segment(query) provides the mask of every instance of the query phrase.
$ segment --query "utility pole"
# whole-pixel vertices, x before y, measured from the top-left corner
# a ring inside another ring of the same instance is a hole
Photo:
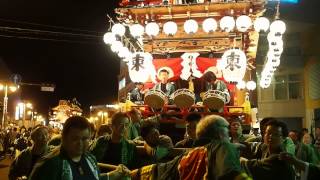
[[[5,128],[4,125],[7,119],[7,112],[8,100],[8,96],[7,98],[8,94],[8,87],[7,83],[4,87],[4,93],[3,108],[2,120],[1,127],[4,129]]]

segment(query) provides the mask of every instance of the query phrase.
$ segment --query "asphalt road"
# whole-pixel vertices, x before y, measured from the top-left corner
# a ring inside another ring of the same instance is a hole
[[[11,161],[11,159],[7,158],[5,159],[0,161],[0,179],[3,180],[8,180],[8,176],[9,168]]]

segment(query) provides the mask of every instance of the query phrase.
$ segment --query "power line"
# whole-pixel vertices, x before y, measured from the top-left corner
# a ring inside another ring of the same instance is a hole
[[[23,36],[6,35],[4,35],[0,34],[0,37],[13,38],[23,39],[36,40],[50,41],[57,42],[66,42],[71,43],[88,44],[101,44],[102,42],[101,43],[97,42],[82,41],[68,40],[60,39],[44,38],[31,37]]]
[[[9,22],[19,24],[24,24],[28,25],[39,26],[51,28],[60,29],[75,31],[79,31],[93,33],[104,33],[102,32],[87,30],[80,29],[67,27],[61,26],[48,25],[44,24],[34,23],[24,21],[20,21],[7,19],[0,18],[0,21],[7,22]]]
[[[7,31],[12,31],[18,33],[25,33],[44,34],[48,35],[49,34],[73,36],[88,37],[98,38],[102,38],[102,35],[94,35],[90,34],[74,33],[66,32],[50,31],[46,30],[32,29],[24,28],[10,27],[0,26],[0,30]]]
[[[8,27],[0,26],[0,33],[1,31],[0,37],[13,38],[23,39],[38,40],[48,41],[63,42],[73,43],[94,44],[98,44],[102,43],[102,34],[100,35],[96,35],[80,33],[63,32],[46,30],[34,29],[24,28],[12,27]]]

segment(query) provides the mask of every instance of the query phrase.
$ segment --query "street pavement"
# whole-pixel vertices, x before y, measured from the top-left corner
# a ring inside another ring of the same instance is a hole
[[[8,177],[9,167],[12,160],[9,158],[7,158],[3,160],[0,160],[0,180],[8,180]]]

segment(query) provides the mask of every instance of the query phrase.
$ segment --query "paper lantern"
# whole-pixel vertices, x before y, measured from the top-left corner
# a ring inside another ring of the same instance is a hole
[[[197,32],[198,28],[198,24],[195,20],[191,19],[190,19],[186,21],[185,20],[184,27],[184,31],[188,34],[193,34]]]
[[[261,79],[259,84],[261,88],[265,88],[264,89],[269,87],[271,84],[272,79],[270,78],[263,78]]]
[[[176,33],[178,29],[177,24],[175,22],[171,21],[167,22],[166,22],[163,27],[163,30],[166,35],[171,35],[171,36],[176,34]]]
[[[216,31],[216,30],[218,26],[216,20],[212,18],[208,18],[204,20],[202,24],[202,29],[203,27],[204,32],[208,33]]]
[[[271,23],[270,28],[270,32],[273,32],[277,34],[282,34],[280,35],[284,34],[285,30],[286,32],[286,27],[285,23],[281,20],[275,20],[275,21]]]
[[[246,88],[249,90],[255,90],[256,88],[256,83],[253,81],[248,81],[246,84]]]
[[[124,26],[122,24],[118,23],[113,25],[111,31],[112,29],[112,33],[116,35],[123,36],[124,35],[126,30]]]
[[[238,30],[238,31],[242,32],[246,32],[251,26],[252,25],[252,21],[250,17],[246,15],[242,15],[238,17],[236,21],[236,26]]]
[[[266,63],[270,63],[270,66],[277,67],[279,66],[281,61],[280,58],[272,57],[274,58],[268,59],[268,62]]]
[[[111,45],[115,40],[116,42],[116,38],[114,34],[110,32],[108,32],[104,34],[103,39],[104,43],[108,45]]]
[[[118,55],[119,57],[125,59],[129,57],[131,53],[128,48],[123,46],[123,47],[120,48]]]
[[[233,30],[235,26],[235,21],[233,17],[229,16],[224,16],[220,21],[220,28],[224,31],[229,32]]]
[[[112,52],[118,53],[123,46],[122,42],[118,41],[114,41],[111,45],[111,47],[110,47]]]
[[[130,79],[134,82],[145,82],[150,78],[152,71],[154,68],[154,66],[152,62],[152,55],[151,55],[147,53],[139,52],[137,52],[133,54],[132,57],[128,63],[128,67]]]
[[[247,61],[246,56],[244,52],[238,49],[230,49],[224,53],[221,60],[225,62],[221,63],[223,64],[222,70],[224,79],[227,81],[232,82],[238,82],[242,80],[245,74],[246,70]]]
[[[146,34],[150,36],[157,36],[159,33],[160,29],[158,24],[154,22],[150,22],[152,23],[148,23],[146,26]]]
[[[266,32],[269,28],[270,24],[270,21],[265,17],[261,17],[257,18],[254,22],[254,27],[255,31],[259,32],[262,31]]]
[[[260,81],[260,87],[264,89],[268,88],[270,85],[271,84],[269,84],[264,81]]]
[[[147,81],[149,78],[149,72],[145,69],[137,71],[135,70],[130,70],[129,72],[129,76],[132,82],[143,82],[143,83]]]
[[[134,24],[130,26],[129,31],[130,29],[130,33],[133,37],[137,38],[142,36],[144,32],[144,27],[140,24]]]
[[[281,37],[275,36],[271,33],[269,33],[267,37],[269,43],[269,47],[283,47],[283,41]]]
[[[246,85],[245,81],[241,80],[242,81],[238,81],[236,87],[240,90],[241,90],[245,89]]]

